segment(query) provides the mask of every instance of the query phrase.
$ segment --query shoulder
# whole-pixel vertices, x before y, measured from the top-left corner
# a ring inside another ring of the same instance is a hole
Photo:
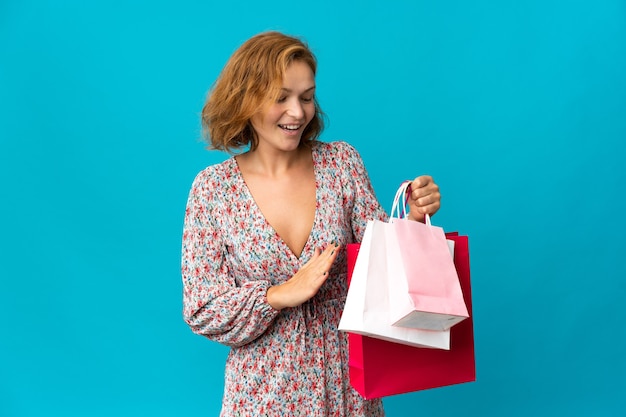
[[[361,158],[357,150],[350,144],[344,141],[322,142],[317,141],[314,145],[314,151],[319,155],[321,160],[327,159],[331,159],[343,161],[347,163],[353,163],[355,160],[360,162]]]
[[[231,157],[220,163],[208,166],[198,173],[194,179],[192,186],[192,191],[204,193],[223,187],[228,187],[234,181],[235,163],[234,158]]]

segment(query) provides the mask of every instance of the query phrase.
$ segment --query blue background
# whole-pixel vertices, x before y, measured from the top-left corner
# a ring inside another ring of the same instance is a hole
[[[476,332],[477,382],[386,398],[388,416],[616,416],[626,411],[625,248],[626,34],[626,3],[622,0],[437,1],[212,2],[208,1],[6,1],[0,1],[0,416],[149,416],[218,415],[226,348],[192,334],[182,321],[179,261],[182,220],[189,186],[199,169],[224,159],[224,153],[206,152],[200,138],[199,115],[206,93],[230,54],[248,37],[270,28],[305,37],[319,58],[318,96],[331,122],[322,139],[346,139],[361,152],[381,202],[388,209],[399,181],[427,172],[435,177],[443,192],[443,207],[434,222],[470,236]]]

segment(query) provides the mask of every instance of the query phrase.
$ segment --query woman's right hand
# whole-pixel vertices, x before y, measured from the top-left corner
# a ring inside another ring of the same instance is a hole
[[[292,278],[282,284],[270,287],[267,292],[267,301],[274,309],[279,310],[288,307],[295,307],[300,305],[312,298],[329,276],[329,271],[339,252],[340,246],[332,243],[322,251],[317,247],[313,256]]]

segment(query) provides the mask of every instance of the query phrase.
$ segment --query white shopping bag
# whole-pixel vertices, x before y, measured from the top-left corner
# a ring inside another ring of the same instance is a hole
[[[393,342],[419,347],[435,348],[448,350],[450,346],[450,334],[449,330],[438,331],[407,328],[392,326],[390,318],[390,310],[388,284],[388,269],[386,243],[387,239],[386,234],[389,227],[388,223],[373,220],[368,222],[356,261],[343,312],[339,325],[339,330],[368,336]]]

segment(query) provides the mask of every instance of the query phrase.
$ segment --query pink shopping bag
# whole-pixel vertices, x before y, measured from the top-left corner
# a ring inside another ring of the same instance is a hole
[[[450,249],[454,242],[447,240],[443,229],[432,225],[427,214],[424,223],[393,217],[394,212],[400,214],[399,208],[406,205],[407,181],[398,189],[392,210],[392,214],[386,235],[387,269],[391,321],[394,326],[409,328],[433,330],[446,330],[468,317],[468,311],[464,301],[458,276]]]

